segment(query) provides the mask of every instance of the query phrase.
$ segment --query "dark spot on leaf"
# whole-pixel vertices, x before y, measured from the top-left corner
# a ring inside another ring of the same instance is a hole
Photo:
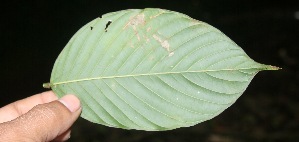
[[[93,27],[91,25],[90,30],[93,30]]]
[[[105,28],[105,32],[107,32],[107,29],[112,22],[110,19],[107,23]]]

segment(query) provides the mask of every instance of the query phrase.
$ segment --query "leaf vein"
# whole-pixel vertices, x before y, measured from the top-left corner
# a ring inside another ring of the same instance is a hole
[[[160,77],[157,75],[158,78],[163,82],[172,88],[184,95],[193,99],[194,99],[205,102],[218,105],[229,105],[233,103],[227,103],[223,104],[207,100],[199,98],[194,96],[188,95],[188,94],[181,91],[177,89],[168,83]],[[176,78],[173,79],[178,80]],[[190,83],[195,84],[193,82]],[[203,89],[205,89],[204,87]],[[202,114],[204,114],[203,112]],[[213,112],[212,114],[214,114]]]
[[[140,113],[137,109],[132,106],[121,97],[119,96],[123,101],[127,104],[136,112],[145,119],[152,124],[162,128],[164,128],[164,127],[157,124],[152,121]],[[114,79],[121,87],[130,93],[133,94],[133,93],[126,88],[119,82],[115,79]],[[146,126],[145,128],[147,128]],[[151,129],[153,129],[152,127]]]
[[[137,124],[132,120],[131,120],[129,116],[128,118],[128,115],[123,112],[120,108],[120,107],[115,104],[112,100],[107,97],[105,98],[107,98],[111,101],[110,102],[120,110],[121,113],[122,111],[122,113],[127,119],[131,121],[131,123],[132,123],[140,127],[143,127]],[[117,95],[119,94],[113,90],[106,82],[105,80],[102,81],[108,86],[110,90],[114,92],[117,96],[118,97],[124,102],[124,100],[118,96],[120,96],[121,95]],[[127,126],[128,127],[131,125]]]

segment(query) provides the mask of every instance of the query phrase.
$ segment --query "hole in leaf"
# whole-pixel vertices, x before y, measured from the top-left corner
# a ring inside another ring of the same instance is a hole
[[[105,32],[107,32],[107,29],[112,22],[113,21],[109,20],[106,25],[105,28]]]

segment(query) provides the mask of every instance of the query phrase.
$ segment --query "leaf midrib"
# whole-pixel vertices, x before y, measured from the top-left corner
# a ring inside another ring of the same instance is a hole
[[[134,74],[123,75],[105,76],[96,77],[86,78],[72,80],[64,81],[53,83],[51,83],[51,86],[59,85],[63,84],[79,82],[86,81],[96,80],[105,79],[122,78],[131,77],[148,76],[162,75],[175,74],[193,73],[204,73],[208,72],[225,71],[235,71],[246,70],[253,69],[264,70],[269,69],[266,67],[264,68],[245,68],[231,69],[227,69],[211,70],[207,70],[191,71],[187,71],[169,72],[164,72],[152,73]]]

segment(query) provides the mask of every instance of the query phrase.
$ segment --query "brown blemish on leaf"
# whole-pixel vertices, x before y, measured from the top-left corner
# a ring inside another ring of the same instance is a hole
[[[167,50],[169,52],[170,51],[169,47],[170,49],[170,46],[167,40],[163,40],[158,36],[154,34],[153,37],[153,38],[159,42],[160,42],[161,46]]]
[[[130,19],[128,23],[125,25],[123,29],[125,29],[129,27],[130,27],[134,30],[135,34],[137,37],[138,41],[139,41],[141,40],[137,29],[139,27],[137,26],[144,25],[146,23],[145,19],[145,15],[143,14],[139,14]]]
[[[147,43],[151,40],[145,35],[143,35],[144,40],[145,38],[146,43]]]
[[[155,40],[159,42],[164,49],[166,49],[169,55],[169,57],[173,56],[174,54],[174,52],[172,51],[170,51],[170,45],[168,41],[166,40],[161,39],[160,37],[154,34],[153,37]]]
[[[151,29],[151,27],[148,27],[146,31],[149,32]]]
[[[165,12],[163,9],[162,11],[155,15],[151,16],[150,15],[150,19],[151,19],[155,18],[159,16]]]
[[[138,41],[140,41],[140,37],[138,33],[139,32],[134,33],[136,34]]]
[[[174,54],[173,50],[172,52],[170,52],[168,56],[170,57],[174,55]]]
[[[150,56],[149,58],[151,61],[155,59],[155,56]]]
[[[133,48],[135,47],[132,42],[131,40],[130,42],[130,47]]]
[[[134,30],[135,31],[139,25],[144,25],[145,23],[145,15],[143,14],[139,14],[130,19],[128,23],[125,25],[123,29],[126,29],[128,27],[132,27]]]

